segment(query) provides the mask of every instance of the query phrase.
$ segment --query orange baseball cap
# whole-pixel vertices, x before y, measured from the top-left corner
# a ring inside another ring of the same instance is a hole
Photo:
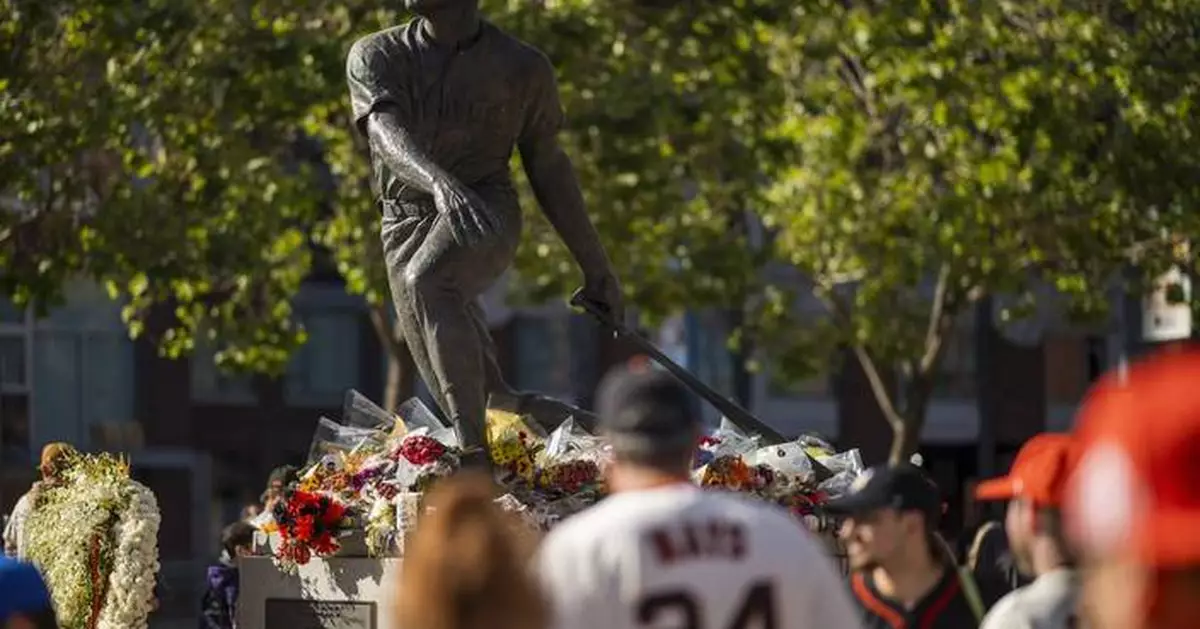
[[[1060,505],[1073,452],[1074,440],[1070,435],[1059,433],[1042,433],[1030,438],[1018,453],[1007,476],[982,482],[977,487],[975,493],[977,499],[983,501],[994,501],[1020,499],[1028,500],[1037,506],[1056,507]]]
[[[1078,417],[1076,429],[1080,457],[1069,480],[1064,503],[1067,532],[1085,556],[1100,557],[1129,552],[1145,564],[1163,568],[1200,566],[1200,447],[1200,351],[1187,349],[1167,354],[1159,354],[1131,367],[1124,383],[1115,376],[1105,377],[1088,395]]]

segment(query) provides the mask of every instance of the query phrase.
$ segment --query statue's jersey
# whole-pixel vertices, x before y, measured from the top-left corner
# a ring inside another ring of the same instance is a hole
[[[823,546],[789,514],[771,505],[725,492],[708,491],[685,483],[651,490],[617,494],[554,528],[544,542],[538,558],[539,575],[550,594],[557,629],[857,629],[858,620],[839,574]]]
[[[427,36],[419,18],[406,24],[366,36],[353,44],[347,59],[347,75],[352,111],[357,129],[364,130],[368,114],[385,107],[397,114],[406,131],[436,164],[492,202],[515,199],[510,178],[509,161],[515,146],[558,133],[563,118],[552,65],[543,53],[485,21],[476,36],[454,48],[437,44]],[[375,192],[384,201],[406,201],[428,196],[406,185],[373,156]]]

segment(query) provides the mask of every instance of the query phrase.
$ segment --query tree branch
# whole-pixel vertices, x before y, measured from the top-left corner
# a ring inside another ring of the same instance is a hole
[[[853,352],[858,359],[874,395],[886,420],[898,435],[904,428],[904,420],[892,400],[892,396],[877,367],[874,360],[863,344],[855,342],[850,345]],[[848,326],[852,324],[849,306],[845,302],[832,288],[815,284],[817,294],[826,304],[829,309],[842,324]]]
[[[932,369],[941,349],[944,336],[944,324],[950,275],[950,268],[949,264],[943,264],[939,270],[937,282],[932,300],[930,316],[925,336],[924,349],[918,367],[920,373],[927,373]]]
[[[391,356],[400,356],[405,348],[402,342],[400,342],[395,334],[392,326],[387,315],[387,305],[379,304],[369,306],[369,315],[372,326],[381,342],[388,351]]]

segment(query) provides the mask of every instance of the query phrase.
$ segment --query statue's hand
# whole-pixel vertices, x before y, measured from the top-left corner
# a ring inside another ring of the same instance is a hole
[[[447,178],[436,182],[432,191],[436,208],[449,222],[456,241],[460,244],[471,245],[499,232],[501,226],[497,217],[488,211],[482,199],[467,187]]]
[[[586,276],[584,286],[580,289],[579,296],[606,311],[611,321],[619,324],[624,321],[624,309],[623,298],[620,285],[615,275],[610,271],[592,276]]]

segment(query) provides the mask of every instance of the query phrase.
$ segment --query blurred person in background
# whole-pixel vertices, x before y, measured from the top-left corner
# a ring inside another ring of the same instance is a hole
[[[401,578],[398,582],[395,629],[544,629],[546,621],[545,601],[529,569],[533,545],[522,524],[496,504],[493,483],[487,475],[464,471],[452,477],[439,481],[425,499],[426,510],[420,517],[412,537],[406,544]]]
[[[866,629],[894,629],[902,627],[919,627],[923,629],[961,629],[977,627],[983,615],[983,605],[973,580],[962,576],[950,549],[937,533],[942,505],[939,490],[920,468],[910,463],[872,467],[859,477],[846,495],[830,501],[826,507],[830,512],[845,517],[841,532],[851,570],[850,588]]]
[[[35,500],[37,492],[45,485],[58,482],[65,471],[71,459],[79,453],[72,445],[61,442],[52,442],[43,447],[40,458],[39,469],[40,479],[18,500],[4,528],[4,552],[6,556],[24,560],[24,525]]]
[[[56,615],[48,588],[37,569],[31,564],[8,558],[0,558],[0,629],[58,629]]]
[[[284,498],[285,493],[290,486],[298,481],[298,470],[295,466],[285,465],[273,469],[268,478],[268,484],[260,499],[262,506],[260,512],[272,512],[274,503]]]
[[[239,521],[225,527],[222,532],[222,551],[218,564],[211,566],[207,569],[204,592],[201,601],[200,629],[231,629],[236,626],[236,608],[240,587],[239,571],[237,563],[239,558],[251,555],[255,528],[245,521]]]
[[[1029,582],[1020,575],[1003,523],[996,521],[987,521],[977,530],[965,556],[965,563],[977,581],[1001,596]]]
[[[1089,392],[1079,413],[1075,433],[1080,454],[1069,483],[1063,507],[1068,533],[1082,560],[1081,610],[1089,629],[1193,629],[1200,626],[1200,353],[1194,348],[1156,355],[1131,367],[1123,380],[1118,373],[1106,377]]]
[[[1063,492],[1073,459],[1074,440],[1070,435],[1045,433],[1031,438],[1019,452],[1007,476],[981,483],[975,491],[979,501],[1008,501],[1004,528],[1019,571],[1036,578],[1030,584],[1016,589],[1002,598],[989,612],[983,621],[983,629],[1066,629],[1077,625],[1076,609],[1079,589],[1072,556],[1065,541],[1060,510]]]
[[[555,629],[627,629],[647,627],[762,629],[851,629],[860,626],[829,552],[790,514],[768,503],[728,492],[707,491],[690,481],[691,464],[702,426],[696,399],[669,374],[643,366],[608,374],[597,393],[600,426],[611,447],[613,459],[607,478],[611,495],[602,502],[554,527],[542,544],[537,563],[543,586],[550,595]]]

